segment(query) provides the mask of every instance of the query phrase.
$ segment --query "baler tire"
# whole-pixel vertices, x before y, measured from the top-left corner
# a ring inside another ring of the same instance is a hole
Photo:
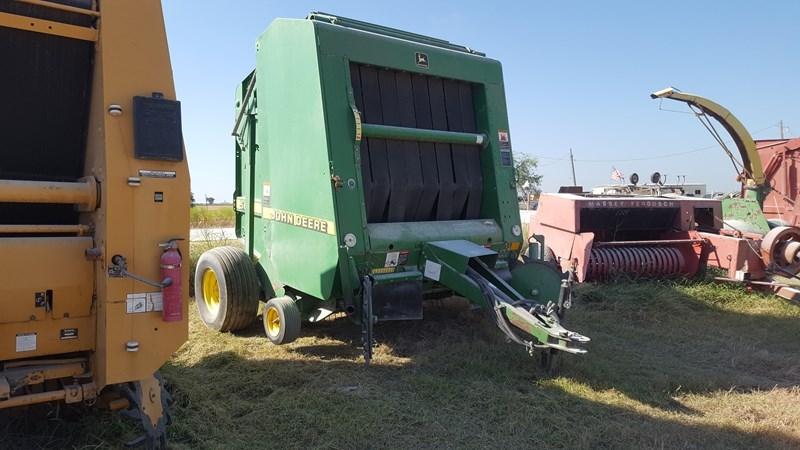
[[[249,256],[242,250],[236,247],[226,246],[212,249],[203,253],[198,261],[195,273],[195,299],[201,319],[207,327],[213,330],[223,332],[236,331],[244,328],[251,324],[257,318],[260,301],[260,288],[255,267]],[[213,276],[213,283],[217,285],[217,298],[207,302],[204,290],[204,276]],[[206,271],[211,271],[213,275],[207,275]],[[208,306],[217,303],[216,308]]]
[[[291,343],[299,337],[300,333],[302,317],[300,311],[295,300],[287,296],[270,299],[265,306],[262,319],[263,320],[265,333],[273,344],[279,345]],[[277,327],[271,326],[276,318],[278,319],[277,323]],[[269,328],[277,328],[272,330]]]

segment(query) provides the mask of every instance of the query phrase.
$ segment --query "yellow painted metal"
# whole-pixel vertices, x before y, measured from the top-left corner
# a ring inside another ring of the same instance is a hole
[[[207,308],[212,314],[216,314],[218,312],[220,305],[220,291],[217,277],[214,271],[210,269],[206,269],[203,274],[202,279],[203,298]]]
[[[85,383],[85,384],[69,386],[67,388],[53,391],[49,391],[21,396],[13,397],[4,401],[0,401],[0,409],[6,409],[41,403],[65,400],[68,403],[74,403],[79,401],[92,399],[96,397],[97,388],[94,383]]]
[[[153,288],[128,278],[109,278],[104,272],[114,254],[126,255],[129,271],[145,278],[155,280],[161,279],[159,263],[162,251],[157,245],[171,239],[179,239],[179,250],[187,259],[189,254],[189,230],[190,182],[187,161],[136,160],[133,153],[133,97],[161,93],[167,99],[176,99],[161,3],[157,0],[103,1],[95,57],[88,134],[86,174],[95,176],[99,183],[102,206],[81,220],[93,224],[96,245],[102,248],[103,262],[97,268],[96,288],[97,342],[92,365],[99,388],[112,384],[148,379],[188,338],[188,309],[189,263],[184,263],[182,268],[183,304],[183,322],[164,322],[160,311],[128,315],[125,296],[132,293],[153,292]],[[175,178],[143,178],[140,186],[129,186],[126,180],[143,169],[175,171]],[[121,105],[122,116],[113,116],[107,112],[110,104]],[[126,343],[132,340],[139,342],[139,352],[126,352]],[[154,202],[154,192],[163,192],[163,202]]]
[[[74,39],[89,41],[96,41],[98,34],[96,29],[73,25],[63,23],[13,14],[0,12],[0,26],[5,27],[57,36]]]
[[[267,325],[266,329],[270,336],[276,336],[280,333],[281,324],[280,315],[276,307],[270,306],[266,312],[266,318],[267,316],[266,325]]]
[[[0,272],[0,300],[13,299],[13,301],[3,301],[0,325],[0,361],[5,361],[90,350],[94,348],[94,320],[92,316],[93,292],[95,271],[94,263],[86,259],[85,251],[93,246],[92,237],[71,237],[23,238],[0,238],[0,259],[3,263]],[[35,334],[36,345],[34,350],[18,351],[16,345],[16,336]],[[62,339],[61,331],[75,329],[76,338]]]
[[[64,11],[73,13],[99,17],[100,14],[97,10],[80,8],[67,5],[44,0],[16,0],[17,2],[29,4]]]
[[[49,182],[18,180],[0,180],[0,202],[17,203],[71,204],[79,205],[81,211],[87,212],[96,209],[98,202],[97,182],[94,177],[86,177],[80,181],[72,183],[66,182]]]
[[[5,234],[74,234],[79,236],[83,236],[89,234],[91,230],[91,227],[87,225],[0,225],[0,235]]]
[[[666,98],[684,102],[699,109],[703,112],[713,117],[723,125],[735,142],[745,168],[752,180],[746,180],[746,184],[763,185],[766,179],[754,140],[742,123],[727,109],[711,100],[695,94],[681,92],[673,88],[667,88],[650,94],[652,98]]]
[[[150,419],[152,425],[156,427],[159,420],[163,417],[162,388],[160,381],[155,376],[151,376],[139,381],[141,390],[140,390],[142,398],[140,399],[142,411],[147,418]]]
[[[24,366],[4,370],[0,375],[4,376],[10,382],[14,385],[24,384],[29,386],[43,383],[47,380],[55,380],[76,377],[87,374],[87,367],[88,361],[84,360],[79,362],[69,362],[62,364],[55,363]]]
[[[22,396],[14,397],[4,401],[0,401],[0,410],[41,403],[57,401],[66,399],[67,393],[65,389],[43,392],[34,394],[30,394]]]
[[[160,280],[160,243],[179,238],[179,251],[188,258],[190,183],[187,161],[137,160],[134,155],[133,98],[160,93],[167,99],[176,99],[160,0],[103,1],[101,18],[95,30],[9,14],[0,14],[0,26],[9,27],[95,42],[92,72],[84,178],[79,183],[65,183],[0,180],[0,202],[77,204],[80,212],[78,222],[71,224],[2,225],[0,234],[62,232],[89,235],[87,237],[0,237],[0,359],[2,363],[69,354],[85,354],[90,360],[92,393],[112,384],[148,380],[188,338],[188,293],[189,263],[185,263],[181,272],[184,321],[164,322],[160,311],[128,313],[127,295],[153,292],[158,290],[129,278],[108,276],[113,255],[125,255],[129,271],[147,279]],[[16,396],[2,403],[2,407],[78,398],[73,385],[66,389]],[[175,172],[174,178],[143,178],[140,185],[130,186],[126,181],[143,170]],[[35,349],[17,347],[17,336],[35,336]],[[110,104],[121,105],[123,114],[113,116],[107,112]],[[101,260],[87,259],[86,249],[96,248]],[[138,342],[138,352],[126,351],[127,342]],[[160,403],[152,406],[147,415],[160,415]]]

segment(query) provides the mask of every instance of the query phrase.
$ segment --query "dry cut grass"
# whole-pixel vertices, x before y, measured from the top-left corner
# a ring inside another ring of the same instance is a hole
[[[459,448],[541,448],[564,449],[628,448],[743,449],[800,448],[800,308],[776,298],[747,292],[739,288],[708,283],[662,283],[651,282],[583,286],[567,325],[593,338],[588,355],[565,357],[559,376],[549,377],[519,348],[503,341],[488,319],[455,299],[428,305],[423,322],[380,324],[376,359],[372,367],[364,367],[358,345],[360,331],[345,318],[305,327],[301,339],[281,348],[268,343],[258,323],[240,334],[215,334],[204,327],[193,312],[190,341],[162,369],[175,399],[174,421],[168,434],[175,449],[315,448],[330,449]],[[99,448],[116,446],[125,437],[133,436],[134,429],[117,416],[100,412],[56,418],[39,409],[0,418],[0,443],[7,447]]]
[[[234,205],[226,204],[222,205],[193,205],[190,211],[190,224],[191,228],[218,228],[233,227],[235,220]]]

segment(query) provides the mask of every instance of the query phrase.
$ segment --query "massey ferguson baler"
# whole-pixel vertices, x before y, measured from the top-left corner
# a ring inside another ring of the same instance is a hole
[[[578,281],[600,281],[622,276],[656,278],[664,278],[695,275],[706,265],[710,246],[702,232],[715,233],[720,229],[721,205],[720,201],[682,197],[630,196],[605,196],[560,193],[556,194],[542,194],[537,213],[531,227],[531,235],[544,241],[544,259],[555,261],[560,267],[573,271]]]
[[[113,409],[126,409],[141,421],[148,434],[141,439],[152,449],[164,444],[167,396],[157,370],[187,338],[188,264],[181,264],[181,251],[188,256],[189,177],[181,133],[180,108],[175,95],[160,0],[4,0],[0,2],[0,85],[4,86],[0,108],[0,410],[46,402],[104,404]]]
[[[262,313],[266,334],[273,343],[289,343],[298,336],[302,320],[317,321],[343,310],[362,327],[365,361],[371,359],[374,325],[383,321],[422,319],[424,298],[456,294],[491,310],[499,328],[512,340],[533,351],[582,353],[585,337],[561,328],[558,316],[569,303],[569,286],[558,272],[541,262],[519,263],[522,239],[501,64],[471,49],[442,40],[326,14],[313,12],[304,20],[277,19],[256,42],[256,68],[238,87],[235,108],[237,234],[245,244],[244,251],[226,246],[203,254],[196,269],[197,306],[204,322],[216,331],[241,329],[258,316],[260,298],[267,301]]]

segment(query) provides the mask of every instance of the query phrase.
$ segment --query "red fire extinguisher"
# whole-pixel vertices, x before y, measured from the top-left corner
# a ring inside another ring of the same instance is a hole
[[[181,272],[182,256],[178,248],[178,240],[174,239],[160,245],[164,250],[160,259],[160,271],[162,282],[163,314],[163,321],[168,322],[183,321],[182,304],[182,282]]]

